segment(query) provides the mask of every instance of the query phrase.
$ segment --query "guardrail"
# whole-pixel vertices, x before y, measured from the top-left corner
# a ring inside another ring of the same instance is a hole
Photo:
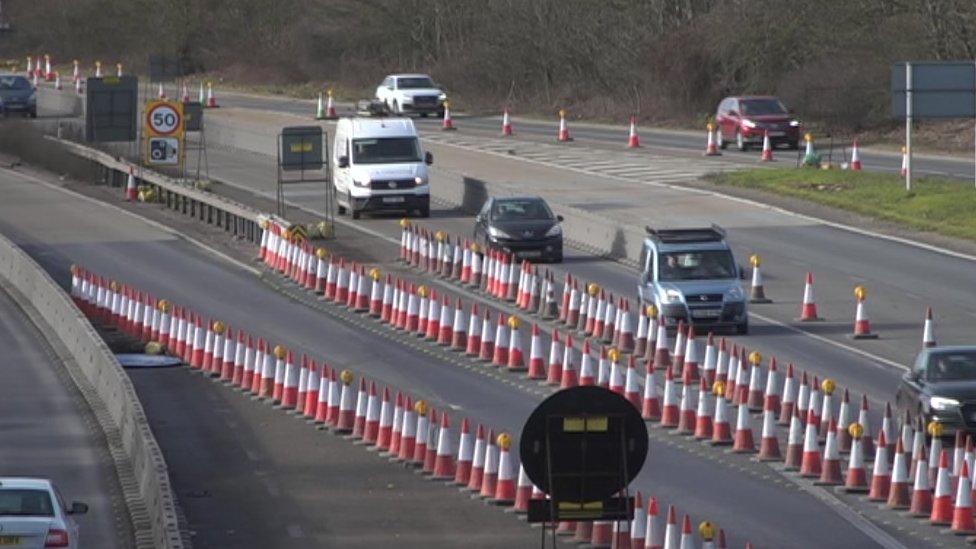
[[[48,328],[41,330],[54,346],[67,349],[66,368],[91,408],[105,436],[126,503],[135,536],[136,548],[181,549],[185,547],[179,527],[175,503],[165,460],[153,435],[143,409],[132,384],[115,357],[89,322],[59,286],[38,264],[6,237],[0,235],[0,274],[21,296],[13,296],[15,300],[22,299],[35,309]]]
[[[149,185],[155,192],[155,202],[164,204],[169,208],[221,228],[237,237],[244,238],[253,243],[259,244],[261,237],[260,222],[268,217],[255,209],[222,196],[207,192],[160,173],[148,170],[142,167],[99,150],[67,140],[47,136],[46,138],[61,145],[74,155],[95,162],[108,171],[107,178],[113,184],[120,187],[124,185],[131,170],[135,177],[137,185]]]

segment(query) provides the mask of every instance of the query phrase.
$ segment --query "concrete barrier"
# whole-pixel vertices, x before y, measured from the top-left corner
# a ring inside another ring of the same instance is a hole
[[[41,330],[55,348],[64,350],[67,370],[90,406],[106,438],[131,519],[137,548],[179,549],[185,546],[179,528],[175,503],[166,464],[132,384],[113,354],[67,295],[39,265],[6,237],[0,235],[0,274],[18,294],[12,297],[37,311],[38,320],[46,325]]]

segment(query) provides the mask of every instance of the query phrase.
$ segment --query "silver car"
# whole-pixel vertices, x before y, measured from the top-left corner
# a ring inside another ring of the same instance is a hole
[[[22,478],[0,477],[0,546],[4,547],[32,549],[53,548],[51,547],[74,549],[79,548],[79,529],[71,515],[87,513],[88,507],[85,503],[73,502],[70,507],[66,506],[58,490],[50,480],[37,478]]]

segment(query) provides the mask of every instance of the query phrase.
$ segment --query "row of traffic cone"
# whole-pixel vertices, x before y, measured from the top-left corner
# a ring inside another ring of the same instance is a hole
[[[352,371],[338,371],[303,354],[297,365],[292,351],[239,330],[234,337],[233,329],[214,319],[204,325],[200,314],[72,265],[71,296],[88,317],[105,327],[117,329],[136,340],[156,342],[169,353],[184,360],[191,369],[200,371],[256,399],[264,401],[403,464],[416,468],[431,481],[446,481],[491,504],[509,507],[517,514],[526,514],[529,500],[547,497],[529,479],[514,455],[511,437],[479,423],[474,430],[468,418],[463,418],[456,435],[446,411],[440,413],[424,401],[361,377],[357,385]],[[615,523],[560,523],[561,530],[595,546],[644,547],[646,539],[666,544],[689,543],[695,538],[687,514],[679,532],[675,506],[669,506],[666,523],[661,523],[656,498],[648,498],[646,515],[640,491],[634,497],[635,516],[632,520]],[[718,547],[724,547],[724,532],[703,521],[697,532],[705,544],[718,540]]]

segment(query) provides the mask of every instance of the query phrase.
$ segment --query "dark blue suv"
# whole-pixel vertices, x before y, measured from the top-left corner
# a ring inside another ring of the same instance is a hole
[[[33,118],[37,116],[36,90],[28,79],[22,76],[10,75],[0,75],[0,111],[5,116],[12,112],[21,112]]]

